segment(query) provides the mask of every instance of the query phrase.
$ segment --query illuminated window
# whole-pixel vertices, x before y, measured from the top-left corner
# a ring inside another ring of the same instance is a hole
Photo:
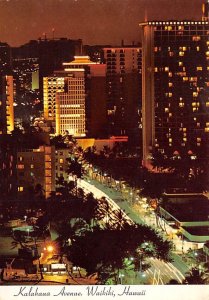
[[[187,128],[183,128],[183,132],[186,132],[187,130]]]
[[[19,169],[24,169],[24,165],[22,164],[18,164],[17,167]]]
[[[184,56],[184,52],[182,51],[180,51],[179,54],[179,56]]]
[[[158,72],[158,68],[156,66],[154,70],[156,71],[154,72]]]
[[[169,143],[172,143],[172,138],[169,138]]]
[[[183,81],[188,81],[188,77],[183,77]]]
[[[209,102],[206,102],[206,107],[209,107]]]
[[[185,142],[187,142],[187,138],[184,137],[183,140]]]
[[[34,167],[33,163],[32,165],[31,163],[30,168],[33,169]]]
[[[179,62],[179,66],[183,66],[183,62]]]
[[[169,113],[169,117],[172,117],[172,113]]]
[[[169,72],[168,75],[170,77],[172,77],[172,72]]]
[[[169,112],[169,108],[165,108],[165,112]]]
[[[198,66],[197,69],[197,71],[202,71],[202,66]]]
[[[197,51],[200,51],[200,47],[198,45],[196,48]]]
[[[183,49],[183,51],[186,51],[187,49],[188,48],[184,46]]]
[[[200,36],[193,36],[192,39],[194,41],[200,41],[201,37],[200,39]]]
[[[179,105],[179,107],[184,107],[184,103],[182,102],[180,102]]]
[[[63,158],[60,158],[59,162],[61,163],[65,163],[64,162]]]
[[[201,142],[201,138],[199,137],[197,137],[197,142]]]
[[[168,72],[169,71],[169,67],[165,67],[165,71]]]
[[[197,81],[197,77],[190,77],[190,81],[192,82]]]
[[[205,132],[209,132],[209,128],[205,128]]]
[[[21,186],[19,186],[18,189],[19,192],[21,192],[25,189]]]
[[[169,84],[169,87],[171,87],[173,86],[173,83],[169,82],[168,86]]]

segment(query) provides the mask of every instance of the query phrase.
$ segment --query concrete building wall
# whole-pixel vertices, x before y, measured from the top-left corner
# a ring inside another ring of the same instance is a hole
[[[31,187],[35,188],[39,184],[43,189],[46,198],[49,197],[51,192],[55,190],[55,158],[54,147],[48,146],[41,146],[37,149],[35,149],[20,151],[17,154],[17,174],[18,192],[24,194],[28,194]]]

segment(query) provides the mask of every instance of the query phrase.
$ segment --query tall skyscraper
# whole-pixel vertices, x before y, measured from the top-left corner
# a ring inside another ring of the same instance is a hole
[[[10,134],[14,129],[14,109],[13,105],[14,101],[13,92],[13,76],[9,76],[8,75],[0,77],[0,93],[1,91],[0,98],[0,135],[3,134]]]
[[[105,65],[93,62],[91,62],[88,56],[75,56],[75,58],[72,62],[64,63],[63,62],[64,70],[54,72],[53,76],[44,78],[44,116],[47,121],[56,121],[56,134],[63,134],[67,131],[74,136],[83,136],[87,135],[92,137],[96,137],[102,135],[106,126],[106,105],[105,76]]]
[[[84,68],[77,68],[75,69],[68,69],[67,77],[65,77],[65,92],[56,93],[56,134],[64,134],[67,132],[75,137],[82,137],[86,135],[86,126],[85,117],[86,119],[85,110],[85,87]]]
[[[132,136],[139,127],[139,123],[140,119],[139,114],[141,110],[141,47],[133,45],[129,46],[125,46],[122,41],[122,45],[118,47],[108,47],[104,48],[104,56],[107,67],[106,71],[107,79],[107,87],[108,101],[107,105],[109,125],[109,134],[116,135],[127,135]]]
[[[202,21],[209,21],[209,0],[205,0],[205,1],[202,5]]]
[[[187,152],[199,154],[203,153],[209,139],[209,25],[208,21],[156,21],[139,24],[143,30],[142,53],[142,106],[143,128],[143,158],[145,162],[148,159],[151,152],[156,149],[164,153],[172,154],[176,151],[180,153],[188,153]]]

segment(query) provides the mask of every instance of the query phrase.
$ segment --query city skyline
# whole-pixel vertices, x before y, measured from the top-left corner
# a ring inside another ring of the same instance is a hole
[[[190,19],[197,20],[201,19],[201,10],[202,0],[192,0],[194,1],[185,0],[183,4],[180,0],[171,1],[159,0],[151,0],[147,1],[143,0],[122,0],[119,7],[117,0],[51,0],[35,1],[21,0],[0,0],[0,16],[2,25],[0,28],[0,41],[6,42],[12,46],[18,46],[27,42],[32,39],[38,39],[46,36],[48,38],[65,36],[72,39],[82,38],[85,44],[120,44],[122,38],[127,45],[134,41],[137,42],[141,39],[139,35],[140,30],[138,24],[146,19],[149,20]]]

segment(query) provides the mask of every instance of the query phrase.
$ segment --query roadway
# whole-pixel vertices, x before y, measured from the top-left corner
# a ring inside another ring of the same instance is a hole
[[[164,284],[168,283],[172,278],[181,283],[185,277],[185,273],[188,272],[189,268],[182,260],[180,256],[175,253],[172,253],[172,262],[165,262],[161,260],[155,259],[150,259],[151,266],[148,270],[144,272],[143,277],[137,276],[129,278],[125,276],[124,280],[124,284],[129,283],[137,284],[141,283],[156,284]],[[139,224],[143,224],[152,225],[153,228],[158,229],[156,226],[155,219],[153,216],[150,218],[144,216],[143,211],[139,211],[135,212],[123,198],[121,192],[109,187],[104,185],[97,181],[89,178],[84,179],[86,180],[79,179],[77,183],[79,187],[83,188],[85,192],[89,192],[93,193],[96,198],[105,197],[115,210],[120,208],[124,211],[126,219],[131,220]]]

